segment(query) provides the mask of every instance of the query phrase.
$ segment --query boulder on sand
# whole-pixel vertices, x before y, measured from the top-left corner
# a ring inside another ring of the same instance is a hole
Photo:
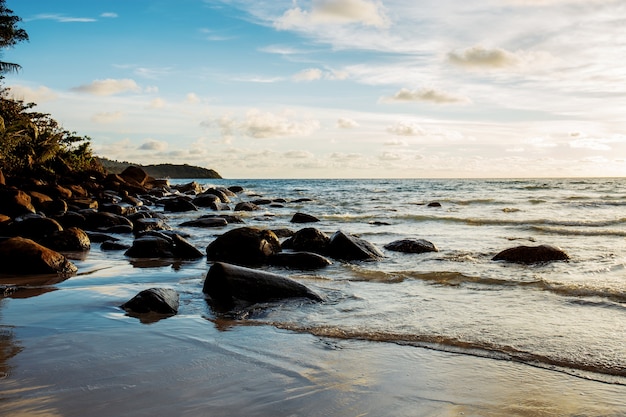
[[[254,227],[240,227],[229,231],[219,236],[212,242],[208,245],[206,250],[208,259],[218,261],[228,262],[240,265],[256,265],[266,263],[268,257],[281,251],[281,247],[280,242],[275,234],[270,230]]]
[[[323,301],[320,296],[302,284],[292,279],[280,275],[225,263],[217,262],[209,268],[202,291],[210,297],[213,302],[219,306],[228,308],[233,306],[236,300],[240,300],[254,303],[291,298],[306,298],[316,301]]]
[[[529,264],[556,261],[566,261],[570,259],[568,255],[559,248],[548,245],[540,245],[538,246],[521,246],[510,248],[500,252],[491,259],[495,261],[505,261],[515,263]]]
[[[76,266],[69,261],[61,254],[37,243],[32,240],[20,237],[14,237],[0,242],[0,273],[8,273],[21,275],[36,274],[71,274],[77,271]]]

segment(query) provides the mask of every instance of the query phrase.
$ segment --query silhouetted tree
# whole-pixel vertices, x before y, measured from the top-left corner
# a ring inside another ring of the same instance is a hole
[[[5,4],[5,0],[0,0],[0,50],[12,47],[19,42],[25,41],[29,40],[28,35],[24,29],[18,27],[17,24],[22,20],[17,16],[13,15],[13,11],[7,8]],[[14,72],[19,70],[22,67],[18,64],[1,61],[0,59],[0,73]]]

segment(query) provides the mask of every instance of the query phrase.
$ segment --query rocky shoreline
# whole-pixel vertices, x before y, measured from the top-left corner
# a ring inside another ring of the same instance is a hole
[[[141,167],[131,166],[118,175],[93,172],[78,173],[50,182],[29,178],[4,178],[0,171],[0,277],[35,275],[57,275],[57,282],[78,273],[76,266],[62,253],[75,252],[89,253],[91,242],[100,242],[102,250],[123,251],[128,258],[207,259],[213,263],[207,274],[203,291],[208,300],[218,310],[228,309],[239,303],[250,303],[296,297],[318,302],[324,300],[321,296],[289,278],[255,269],[263,264],[303,270],[323,268],[333,262],[380,261],[386,257],[375,245],[349,233],[339,230],[330,236],[310,226],[319,220],[305,213],[295,213],[290,223],[305,226],[298,230],[273,230],[242,225],[220,235],[203,250],[196,247],[187,240],[185,234],[167,224],[167,213],[199,210],[205,208],[221,212],[232,209],[233,214],[208,214],[183,224],[188,227],[219,228],[244,222],[237,212],[258,210],[264,205],[283,207],[288,201],[258,198],[231,205],[244,189],[238,186],[203,189],[199,184],[193,182],[181,185],[171,185],[168,180],[158,180],[151,177]],[[178,297],[166,289],[148,289],[122,306],[125,310],[140,314],[149,312],[169,315],[177,313]],[[568,256],[558,248],[543,245],[535,247],[521,246],[505,250],[494,256],[494,261],[532,263],[569,260]],[[439,250],[433,243],[420,239],[404,239],[384,245],[386,250],[416,254]],[[1,280],[0,293],[8,294],[20,291],[21,287],[8,278]],[[134,239],[131,246],[119,243],[118,234],[132,235]]]

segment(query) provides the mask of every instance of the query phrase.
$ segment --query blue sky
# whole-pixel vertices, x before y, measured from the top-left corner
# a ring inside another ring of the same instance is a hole
[[[516,177],[626,176],[626,3],[622,0],[278,0],[180,0],[174,1],[122,0],[6,0],[7,6],[19,17],[31,40],[4,51],[3,60],[20,64],[24,69],[5,78],[15,97],[38,103],[37,110],[50,113],[67,129],[91,137],[95,154],[113,159],[144,163],[184,163],[212,168],[229,178]]]

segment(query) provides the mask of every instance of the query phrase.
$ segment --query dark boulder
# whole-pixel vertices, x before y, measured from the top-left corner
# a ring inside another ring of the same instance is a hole
[[[76,266],[69,261],[61,254],[37,243],[32,240],[20,237],[14,237],[0,242],[0,273],[10,273],[22,275],[37,274],[74,274],[77,270]]]
[[[14,221],[10,226],[10,231],[13,236],[19,236],[36,240],[42,239],[42,238],[55,232],[63,231],[62,225],[57,221],[53,219],[36,215],[31,215]]]
[[[127,250],[131,247],[129,245],[121,243],[117,241],[109,240],[102,242],[101,247],[100,245],[101,250],[108,251],[118,251]]]
[[[157,218],[147,217],[141,217],[143,218],[138,218],[133,221],[133,230],[135,234],[139,234],[148,231],[153,231],[172,230],[172,227],[167,224],[163,219],[156,217]]]
[[[209,194],[214,195],[218,197],[222,203],[230,203],[231,201],[229,197],[234,196],[235,196],[235,194],[226,190],[227,189],[219,188],[209,188],[202,194]]]
[[[40,242],[45,246],[56,251],[86,251],[90,250],[91,242],[86,232],[81,229],[73,227],[72,227],[59,231],[57,231],[49,235]]]
[[[292,223],[308,223],[319,222],[320,220],[314,216],[307,214],[298,212],[293,215],[293,216],[291,220]]]
[[[330,241],[330,237],[324,233],[315,228],[310,227],[308,228],[304,228],[295,232],[292,237],[283,243],[283,247],[299,251],[312,252],[320,254],[324,254],[328,253],[328,248]]]
[[[253,227],[243,227],[231,230],[219,236],[207,246],[207,255],[210,260],[221,261],[244,265],[249,265],[262,264],[266,262],[268,257],[281,251],[280,242],[274,233],[270,230]]]
[[[384,256],[376,246],[365,240],[355,236],[345,233],[341,231],[337,231],[331,236],[328,248],[328,253],[332,258],[349,261],[354,260],[378,260],[384,257]]]
[[[263,271],[217,262],[208,271],[203,287],[203,292],[211,297],[212,301],[222,307],[233,306],[236,300],[241,300],[254,303],[292,298],[306,298],[316,301],[322,301],[321,297],[301,283],[287,277]]]
[[[126,182],[137,185],[142,186],[148,181],[149,177],[147,173],[141,168],[136,166],[128,166],[120,175]]]
[[[193,200],[193,204],[194,204],[199,207],[210,207],[214,204],[218,203],[222,203],[220,199],[217,195],[204,193],[203,194],[197,195]]]
[[[427,206],[427,207],[436,208],[442,207],[441,203],[437,202],[430,202]]]
[[[332,264],[330,260],[318,254],[310,252],[283,252],[273,255],[268,258],[268,263],[272,265],[286,267],[292,269],[298,269],[307,270],[323,268]]]
[[[260,207],[254,203],[250,202],[239,202],[241,203],[237,203],[234,209],[234,211],[255,211],[260,210]]]
[[[23,191],[17,189],[2,187],[0,190],[0,213],[1,213],[13,218],[24,214],[35,213],[35,208],[32,203],[31,198],[28,194]]]
[[[158,288],[151,288],[142,291],[125,303],[121,305],[121,308],[131,313],[145,314],[148,313],[154,313],[166,315],[173,315],[177,314],[179,306],[179,295],[174,289]]]
[[[556,261],[566,261],[570,259],[568,255],[559,248],[547,245],[540,245],[538,246],[520,246],[507,249],[499,253],[491,259],[495,261],[505,261],[515,263],[529,264]]]
[[[126,256],[137,258],[169,258],[192,259],[197,259],[204,256],[201,251],[196,248],[190,243],[182,237],[177,234],[167,235],[157,232],[152,232],[134,240],[132,245],[125,253]]]
[[[198,207],[195,205],[188,199],[184,197],[175,197],[171,198],[167,198],[162,200],[164,206],[164,210],[170,212],[178,212],[197,211]]]
[[[83,210],[79,213],[84,215],[86,219],[85,229],[95,231],[108,230],[112,227],[117,226],[126,226],[132,229],[133,225],[130,220],[123,216],[112,213],[102,212],[98,212],[91,210]]]
[[[438,249],[433,243],[423,239],[402,239],[389,243],[383,247],[388,250],[393,251],[408,253],[419,253],[434,252],[438,252]]]
[[[219,217],[208,218],[204,217],[206,218],[201,218],[184,222],[179,226],[184,227],[196,227],[205,228],[224,227],[228,225],[228,221],[226,219]]]
[[[241,186],[232,186],[228,187],[228,190],[234,193],[240,193],[244,191],[244,188]]]
[[[77,227],[85,229],[87,223],[86,216],[77,212],[73,211],[68,211],[58,216],[54,216],[54,219],[58,221],[64,228],[73,227]]]

